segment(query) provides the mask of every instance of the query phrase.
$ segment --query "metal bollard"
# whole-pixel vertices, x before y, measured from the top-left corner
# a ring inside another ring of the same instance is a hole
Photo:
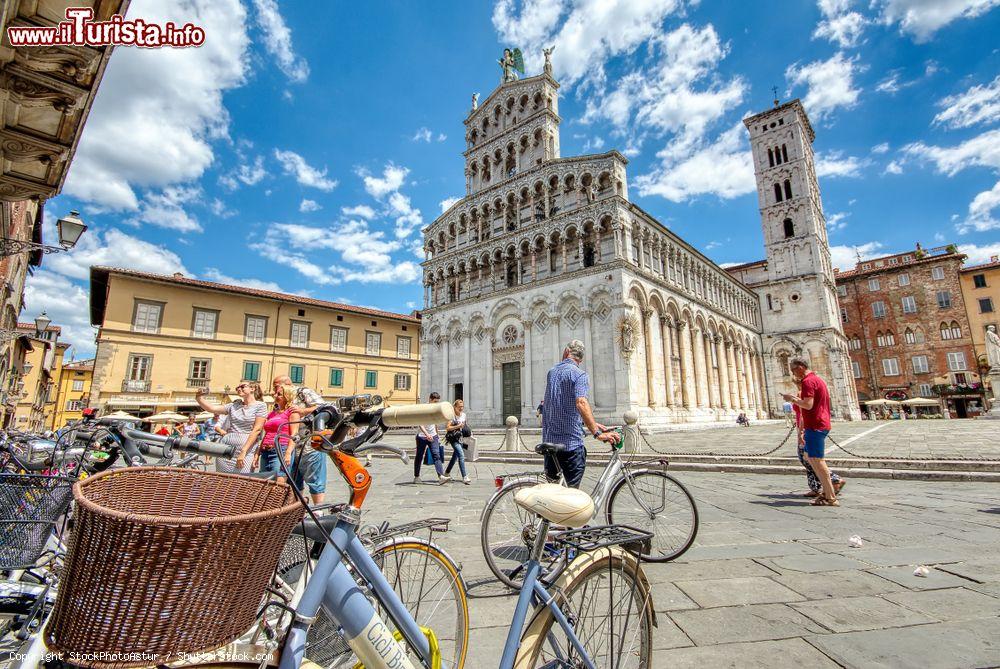
[[[518,430],[518,419],[514,416],[508,416],[505,422],[506,428],[504,440],[504,449],[507,451],[517,451],[519,448],[519,444],[520,440]]]
[[[636,453],[641,452],[641,438],[637,424],[638,420],[638,415],[635,411],[629,410],[624,413],[623,417],[625,424],[623,430],[623,452]]]

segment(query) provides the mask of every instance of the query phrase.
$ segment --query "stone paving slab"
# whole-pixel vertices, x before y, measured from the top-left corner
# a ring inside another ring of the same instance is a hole
[[[915,592],[909,591],[885,594],[884,599],[940,619],[959,620],[977,618],[987,618],[1000,616],[1000,599],[964,588],[949,589]]]
[[[675,584],[691,599],[704,608],[724,606],[736,606],[753,604],[782,603],[804,600],[803,596],[767,577],[748,577],[744,578],[725,578],[694,581],[680,581]]]
[[[671,613],[671,617],[686,634],[699,646],[738,642],[769,640],[804,636],[810,633],[825,632],[824,628],[788,606],[781,604],[761,604],[745,606],[732,606]]]
[[[918,577],[914,575],[914,568],[909,566],[875,569],[872,573],[912,590],[929,590],[960,587],[971,583],[967,580],[945,572],[931,568],[927,577]]]
[[[972,667],[995,667],[1000,665],[1000,618],[974,621],[923,625],[907,628],[848,633],[809,637],[808,641],[844,667],[863,669],[966,669]]]
[[[838,571],[824,572],[820,577],[807,573],[790,571],[772,577],[778,582],[811,600],[819,600],[836,597],[856,597],[885,594],[902,590],[903,586],[865,571]]]
[[[939,622],[938,618],[913,611],[897,604],[878,597],[861,597],[849,598],[840,598],[789,604],[792,608],[831,631],[836,633],[909,626],[935,622]]]
[[[759,669],[764,666],[770,669],[818,669],[835,668],[839,666],[814,647],[800,638],[783,640],[725,644],[710,646],[690,647],[664,652],[658,652],[653,658],[654,666],[676,669]]]

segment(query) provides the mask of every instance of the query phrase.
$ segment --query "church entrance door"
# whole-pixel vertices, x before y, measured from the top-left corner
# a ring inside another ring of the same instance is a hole
[[[521,395],[520,391],[521,387],[521,364],[518,362],[504,363],[502,367],[502,410],[501,423],[505,423],[507,416],[514,416],[521,420]]]

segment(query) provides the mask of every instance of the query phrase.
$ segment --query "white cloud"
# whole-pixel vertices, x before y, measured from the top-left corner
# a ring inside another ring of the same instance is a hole
[[[974,18],[988,11],[999,4],[1000,0],[873,0],[873,6],[880,6],[881,12],[880,19],[883,23],[890,24],[898,23],[901,31],[911,35],[919,42],[928,40],[936,31],[955,20]]]
[[[660,33],[664,19],[683,8],[682,0],[530,0],[498,0],[495,5],[492,20],[502,42],[520,47],[524,52],[528,73],[540,72],[542,59],[541,48],[551,46],[557,47],[552,59],[555,77],[564,85],[571,86],[582,80],[592,83],[604,82],[604,61],[612,57],[633,52],[644,42]]]
[[[710,251],[723,245],[721,244],[723,243],[713,240],[709,242],[704,247],[705,251]]]
[[[342,207],[341,210],[344,215],[350,217],[360,217],[369,220],[373,219],[376,215],[374,209],[366,205],[358,205],[351,207]]]
[[[893,160],[888,163],[885,169],[885,173],[895,175],[899,175],[903,173],[903,166],[902,162],[897,160]]]
[[[946,97],[939,102],[938,106],[944,109],[933,118],[935,123],[945,125],[952,129],[959,128],[965,128],[982,123],[990,123],[1000,120],[1000,76],[988,84],[973,86],[963,93]]]
[[[854,156],[844,156],[842,151],[830,151],[828,152],[818,152],[815,157],[817,177],[860,177],[862,168],[868,165],[868,161]]]
[[[27,313],[32,316],[44,310],[54,325],[61,326],[60,340],[70,343],[73,347],[70,353],[78,359],[91,356],[95,349],[96,329],[90,326],[89,317],[89,297],[85,289],[65,276],[47,269],[38,269],[28,279],[25,286],[24,300]]]
[[[801,66],[797,64],[787,67],[786,76],[792,86],[805,85],[807,90],[803,103],[808,114],[815,119],[825,118],[838,108],[849,109],[856,105],[860,90],[854,85],[854,75],[861,71],[856,58],[847,58],[843,52],[839,52],[826,61],[817,61]]]
[[[911,143],[904,148],[904,152],[911,156],[932,162],[940,172],[952,177],[963,169],[974,166],[989,167],[1000,170],[1000,129],[995,129],[981,134],[953,147],[943,147],[927,145],[922,142]]]
[[[965,262],[968,265],[980,264],[990,262],[993,257],[1000,256],[1000,242],[996,242],[981,246],[974,244],[964,244],[958,246],[958,251],[968,256]]]
[[[252,162],[248,162],[242,151],[237,149],[237,157],[241,164],[236,169],[229,173],[224,175],[219,178],[220,183],[228,189],[233,191],[239,188],[241,184],[252,186],[260,182],[266,175],[266,171],[263,164],[263,156],[257,155]]]
[[[235,210],[230,210],[222,200],[218,198],[214,198],[209,205],[209,208],[212,214],[220,218],[227,219],[237,214]]]
[[[657,154],[662,163],[649,174],[639,176],[634,180],[639,194],[645,196],[655,194],[675,202],[681,202],[698,196],[711,194],[723,198],[733,198],[756,190],[751,153],[746,145],[744,125],[739,123],[722,134],[712,143],[702,142],[681,153],[669,145]]]
[[[296,83],[304,82],[309,76],[309,64],[300,56],[295,53],[292,45],[291,32],[280,13],[277,3],[273,0],[253,0],[257,15],[257,22],[264,34],[264,45],[266,49],[275,59],[282,72],[292,81]]]
[[[362,169],[358,173],[362,176],[365,189],[371,196],[380,199],[392,192],[397,191],[402,186],[409,171],[407,168],[397,166],[392,163],[385,165],[382,178],[372,176]]]
[[[327,271],[322,267],[310,261],[301,253],[289,250],[286,244],[272,237],[269,229],[268,233],[269,237],[268,241],[250,244],[249,248],[257,252],[264,258],[295,271],[316,283],[322,285],[331,285],[339,282],[330,277]]]
[[[447,139],[447,135],[443,133],[438,133],[436,140],[438,142],[443,142]]]
[[[170,186],[159,193],[147,193],[140,205],[138,214],[128,222],[132,224],[148,224],[184,232],[201,232],[202,228],[198,221],[186,212],[184,205],[196,202],[202,194],[201,188],[195,187]]]
[[[211,141],[228,136],[229,115],[223,104],[223,92],[242,85],[246,79],[248,41],[245,9],[238,0],[150,0],[141,6],[141,18],[159,24],[171,20],[182,25],[189,21],[204,28],[209,37],[200,48],[176,49],[121,48],[114,51],[88,119],[65,185],[66,193],[104,208],[133,211],[140,208],[136,188],[155,189],[199,179],[214,159]]]
[[[52,255],[46,258],[45,265],[48,269],[71,278],[84,280],[89,278],[89,268],[93,265],[110,266],[162,274],[169,274],[179,272],[190,275],[179,256],[168,248],[142,240],[113,228],[102,233],[98,230],[89,230],[80,239],[77,245],[69,252]],[[54,238],[55,229],[46,230],[46,238]]]
[[[463,198],[457,197],[448,197],[440,202],[441,213],[443,213],[453,206],[457,202]]]
[[[996,182],[992,189],[978,193],[969,206],[967,218],[956,226],[959,233],[964,234],[970,231],[982,232],[991,230],[1000,229],[1000,220],[993,216],[993,211],[1000,206],[1000,182]]]
[[[207,267],[201,278],[208,281],[254,289],[266,290],[275,292],[288,293],[280,285],[274,282],[251,278],[249,279],[239,279],[225,274],[216,268],[212,267]]]
[[[425,127],[422,127],[417,130],[415,134],[411,139],[411,141],[421,141],[429,143],[432,141],[433,135],[432,131]]]
[[[275,156],[282,166],[286,174],[291,174],[295,176],[297,182],[301,185],[318,189],[324,191],[331,191],[338,185],[338,181],[327,178],[327,168],[318,169],[309,165],[301,155],[289,150],[275,149]]]
[[[595,136],[586,140],[583,146],[584,151],[599,151],[605,146],[605,140],[599,136]]]
[[[907,88],[916,84],[917,80],[901,81],[901,77],[902,73],[900,69],[896,69],[891,71],[881,80],[876,84],[875,91],[894,95],[902,89]]]
[[[843,271],[847,271],[853,269],[857,262],[859,254],[862,260],[878,256],[884,253],[880,250],[884,248],[882,243],[875,241],[853,246],[845,245],[835,245],[830,247],[831,261],[833,266]]]
[[[840,212],[832,213],[826,217],[826,225],[829,230],[833,232],[841,231],[846,228],[848,224],[846,220],[850,215],[850,213]]]
[[[303,199],[300,203],[299,207],[299,211],[303,213],[313,212],[318,211],[323,208],[316,201],[308,199]]]
[[[851,0],[818,0],[818,5],[823,17],[813,34],[813,38],[824,38],[836,43],[842,48],[847,48],[855,46],[868,21],[864,16],[855,11],[850,11]]]
[[[890,146],[887,142],[883,142],[872,147],[871,152],[874,154],[886,154],[889,150]]]

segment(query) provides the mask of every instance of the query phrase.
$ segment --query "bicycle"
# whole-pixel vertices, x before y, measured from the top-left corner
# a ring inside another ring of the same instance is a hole
[[[693,544],[699,525],[698,510],[693,497],[683,484],[663,470],[668,464],[661,460],[658,469],[644,463],[637,468],[621,456],[622,441],[612,446],[611,456],[591,494],[595,504],[595,515],[610,525],[618,523],[638,527],[648,527],[654,535],[648,550],[639,557],[645,562],[663,563],[676,559]],[[545,475],[529,472],[496,477],[497,490],[484,507],[481,517],[481,545],[488,568],[503,584],[516,589],[525,571],[529,551],[535,540],[533,520],[513,501],[517,493],[538,483]],[[563,446],[544,443],[535,448],[539,454],[553,454]],[[550,569],[557,556],[554,552],[549,558]]]

